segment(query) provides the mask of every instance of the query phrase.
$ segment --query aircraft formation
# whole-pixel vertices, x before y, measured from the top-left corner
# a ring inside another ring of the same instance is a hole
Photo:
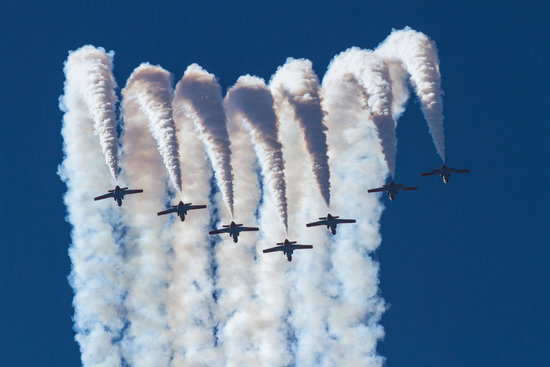
[[[297,241],[290,241],[286,238],[284,242],[276,243],[277,246],[263,250],[263,253],[267,253],[281,251],[286,256],[288,261],[292,261],[292,255],[294,250],[303,249],[312,249],[313,245],[307,245],[297,244]],[[227,225],[222,225],[222,228],[209,231],[209,235],[228,233],[235,243],[237,243],[240,232],[255,231],[259,231],[259,227],[246,227],[242,224],[237,224],[233,221]],[[325,226],[331,231],[332,235],[336,235],[337,224],[356,223],[356,219],[341,219],[328,213],[326,217],[320,217],[318,221],[305,224],[308,227],[321,226]],[[130,189],[127,187],[122,188],[117,185],[114,189],[108,191],[108,193],[94,198],[95,201],[108,198],[112,198],[116,201],[118,206],[121,206],[125,195],[143,193],[143,189]],[[188,210],[205,209],[207,205],[194,205],[191,203],[183,203],[181,200],[177,205],[173,205],[170,209],[164,210],[157,213],[158,216],[174,213],[178,215],[181,221],[185,221]],[[386,192],[392,202],[399,191],[417,190],[419,188],[400,184],[396,184],[393,180],[388,184],[382,185],[382,187],[367,190],[368,193],[381,192]],[[420,176],[440,175],[445,184],[449,182],[452,173],[469,173],[470,169],[456,169],[442,164],[441,167],[425,173],[421,173]]]

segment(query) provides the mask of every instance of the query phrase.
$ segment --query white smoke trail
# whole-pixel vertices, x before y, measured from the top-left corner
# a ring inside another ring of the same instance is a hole
[[[171,341],[174,352],[171,366],[177,367],[185,365],[198,366],[225,366],[225,358],[216,338],[216,331],[218,320],[218,309],[214,297],[215,291],[213,279],[213,254],[210,248],[209,227],[210,209],[205,209],[189,211],[184,223],[174,216],[166,230],[174,235],[173,246],[172,274],[169,282],[168,305],[167,310],[171,333]],[[208,204],[210,195],[211,167],[205,153],[205,147],[198,135],[194,117],[188,115],[175,94],[173,105],[174,120],[177,128],[177,137],[181,147],[180,163],[186,178],[182,191],[182,201],[197,204]]]
[[[300,60],[289,58],[284,66],[280,67],[270,81],[270,88],[275,99],[279,104],[288,102],[293,107],[294,113],[304,132],[308,152],[311,157],[313,170],[320,190],[328,208],[330,201],[330,174],[328,164],[326,137],[326,126],[323,122],[324,114],[321,104],[319,80],[313,70],[311,61],[303,59]]]
[[[158,66],[153,66],[145,62],[134,70],[127,83],[127,87],[136,91],[135,97],[137,99],[141,109],[147,115],[151,132],[156,141],[165,166],[168,171],[172,183],[177,190],[181,192],[182,186],[181,170],[179,160],[179,150],[174,123],[172,116],[171,101],[172,103],[172,77],[170,73]]]
[[[199,135],[205,146],[206,150],[214,168],[216,179],[221,191],[228,209],[233,217],[233,176],[230,158],[230,144],[226,125],[226,121],[221,92],[221,88],[214,75],[209,73],[196,64],[192,64],[187,69],[180,82],[176,85],[173,104],[173,110],[180,109],[194,122]]]
[[[355,81],[365,77],[363,69],[359,75],[351,74],[353,81],[343,76],[349,73],[350,65],[342,64],[338,55],[330,65],[322,83],[323,87],[324,108],[327,113],[328,136],[331,177],[332,208],[336,212],[344,212],[352,218],[357,218],[358,224],[344,228],[334,238],[331,245],[333,270],[339,284],[332,290],[338,306],[330,309],[328,320],[328,331],[332,338],[326,356],[327,365],[366,366],[381,366],[384,359],[376,354],[376,342],[385,335],[379,321],[384,310],[384,303],[378,293],[378,264],[368,255],[379,246],[381,239],[379,233],[379,222],[383,207],[378,198],[365,195],[366,189],[383,182],[388,172],[370,113],[364,109],[362,89]],[[377,79],[369,81],[376,83]]]
[[[258,236],[258,232],[242,233],[236,245],[226,234],[220,236],[216,249],[216,260],[218,267],[216,282],[217,286],[220,290],[217,303],[220,309],[219,318],[220,326],[218,336],[227,359],[226,366],[262,366],[266,363],[259,352],[261,341],[261,330],[266,328],[266,323],[263,319],[263,306],[256,292],[258,265],[256,261]],[[235,197],[235,212],[239,214],[235,219],[238,223],[242,223],[246,226],[258,226],[255,214],[260,201],[261,195],[257,174],[259,170],[256,155],[252,146],[250,136],[240,124],[229,122],[228,128],[232,149],[232,154],[231,158],[234,174],[236,178],[234,187]],[[227,224],[228,218],[223,218],[218,225]]]
[[[172,353],[170,344],[166,311],[167,285],[169,278],[170,241],[172,234],[163,228],[163,221],[154,214],[165,207],[167,175],[155,141],[148,128],[157,122],[149,119],[158,117],[150,111],[155,107],[150,107],[144,111],[143,104],[150,105],[155,102],[145,102],[140,96],[148,95],[147,89],[152,88],[151,83],[141,83],[143,76],[139,71],[131,76],[122,92],[122,107],[124,126],[124,133],[121,139],[123,152],[123,178],[134,187],[145,189],[144,193],[127,197],[123,205],[123,220],[126,226],[124,236],[126,260],[125,276],[130,284],[125,301],[128,325],[121,342],[125,361],[129,366],[168,366]]]
[[[281,217],[280,208],[280,193],[272,189],[270,178],[273,172],[266,172],[272,164],[268,148],[281,160],[280,144],[277,140],[276,119],[273,109],[273,100],[264,82],[254,77],[246,87],[238,83],[227,95],[224,102],[227,111],[232,148],[232,162],[235,178],[235,210],[239,215],[239,222],[249,226],[256,225],[256,214],[260,228],[259,239],[255,234],[245,233],[236,245],[226,240],[218,244],[216,251],[219,272],[217,280],[221,292],[218,301],[221,310],[219,338],[224,347],[228,366],[256,365],[261,366],[279,366],[288,365],[291,359],[286,332],[285,315],[288,309],[285,293],[284,271],[280,269],[279,257],[267,257],[261,253],[262,249],[273,246],[284,239],[284,229],[276,224]],[[260,162],[264,176],[263,191],[258,185],[258,168],[256,156]],[[274,161],[276,167],[283,163]],[[260,103],[255,107],[254,102]]]
[[[422,109],[425,117],[437,151],[443,161],[445,161],[445,155],[442,96],[438,54],[435,42],[423,33],[415,31],[407,27],[402,30],[395,30],[376,48],[376,53],[385,59],[398,60],[409,74],[411,82],[422,105]]]
[[[396,129],[396,123],[392,115],[392,88],[390,82],[390,76],[385,63],[371,52],[359,49],[354,47],[347,50],[336,56],[332,61],[334,68],[333,72],[338,72],[342,78],[346,80],[346,83],[357,83],[360,88],[359,92],[363,97],[364,101],[364,105],[363,109],[369,114],[369,120],[374,123],[381,145],[382,150],[391,176],[395,176],[395,168],[397,145],[395,127]]]
[[[91,97],[86,85],[90,69],[86,64],[90,61],[82,55],[88,51],[81,50],[70,53],[64,69],[66,77],[64,94],[60,100],[60,108],[64,113],[62,133],[64,144],[65,159],[59,168],[59,174],[68,187],[64,200],[68,210],[68,220],[72,225],[72,245],[69,250],[72,266],[70,281],[75,293],[73,303],[75,310],[74,320],[77,341],[80,345],[82,365],[86,367],[92,366],[115,367],[121,366],[121,351],[116,342],[120,337],[124,326],[122,305],[125,288],[122,277],[123,260],[111,226],[116,220],[112,209],[119,210],[113,202],[93,202],[92,197],[106,189],[110,176],[104,165],[104,157],[94,132],[94,121],[90,118],[101,114],[97,111],[91,111],[90,107],[103,109],[103,105],[94,103],[96,96]]]
[[[328,311],[335,306],[329,292],[330,285],[335,281],[329,267],[329,249],[326,228],[307,229],[305,224],[327,214],[327,208],[321,191],[311,189],[318,184],[311,167],[313,157],[309,154],[307,140],[302,123],[290,101],[300,99],[304,90],[296,89],[285,94],[274,92],[276,110],[280,126],[280,139],[283,146],[283,154],[285,161],[285,176],[287,184],[287,197],[289,213],[289,233],[290,239],[315,246],[313,250],[297,251],[290,270],[284,274],[288,297],[290,317],[289,322],[293,329],[297,340],[294,346],[295,365],[304,366],[323,365],[324,357],[330,337],[327,332]],[[277,79],[280,69],[272,79],[272,86]],[[276,83],[275,88],[280,88],[281,84]]]
[[[116,106],[117,98],[115,93],[116,83],[112,74],[114,51],[108,53],[102,48],[96,48],[90,45],[86,45],[71,53],[72,67],[78,69],[73,71],[73,77],[80,79],[78,83],[80,87],[80,92],[83,96],[83,103],[85,103],[90,114],[89,117],[93,119],[95,132],[99,137],[99,141],[105,157],[105,161],[110,170],[112,176],[116,181],[118,172],[117,131]]]
[[[230,120],[240,119],[251,135],[254,142],[254,146],[260,162],[264,179],[272,195],[275,199],[280,217],[286,231],[288,228],[286,190],[284,171],[284,162],[282,158],[281,147],[277,134],[277,121],[273,108],[273,97],[262,79],[248,75],[239,78],[237,82],[228,92],[224,103],[227,115]]]

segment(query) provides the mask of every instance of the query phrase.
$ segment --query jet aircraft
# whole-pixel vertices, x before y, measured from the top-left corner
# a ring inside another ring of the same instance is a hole
[[[286,254],[288,262],[292,261],[292,255],[294,250],[301,249],[310,249],[314,247],[310,245],[302,245],[296,244],[296,241],[290,241],[287,239],[285,239],[284,243],[277,243],[277,246],[272,248],[264,249],[262,253],[266,253],[278,251],[282,251],[285,256]]]
[[[425,173],[422,173],[419,175],[423,176],[427,176],[432,175],[439,174],[441,178],[442,178],[444,183],[448,183],[451,175],[451,173],[468,173],[471,171],[468,169],[457,169],[449,167],[448,167],[444,164],[442,164],[441,168],[434,169],[433,171]]]
[[[158,216],[167,214],[172,213],[177,213],[177,214],[180,218],[182,222],[185,220],[185,214],[186,216],[188,210],[202,209],[206,208],[206,205],[192,205],[192,203],[183,203],[181,200],[177,205],[173,205],[170,209],[162,211],[157,213]]]
[[[395,196],[399,190],[417,190],[417,187],[407,187],[402,184],[397,184],[396,185],[394,181],[391,181],[390,183],[379,188],[371,189],[368,190],[368,193],[379,192],[385,191],[388,195],[390,199],[390,200],[394,200]]]
[[[133,189],[129,190],[128,187],[121,188],[117,185],[114,190],[108,190],[108,194],[102,195],[94,198],[95,201],[104,199],[112,197],[117,203],[119,207],[120,206],[122,205],[122,199],[123,201],[125,195],[138,193],[142,193],[144,191],[141,189]]]
[[[257,231],[260,229],[256,227],[243,227],[243,224],[237,224],[233,221],[228,225],[223,225],[223,229],[219,229],[215,230],[209,232],[209,235],[211,235],[223,233],[229,233],[229,236],[233,238],[234,243],[237,243],[240,232],[245,231]]]
[[[356,223],[356,219],[339,219],[339,216],[332,216],[329,212],[326,217],[319,217],[320,221],[309,223],[305,225],[308,227],[326,225],[328,230],[329,228],[334,236],[336,233],[336,228],[338,224],[345,223]]]

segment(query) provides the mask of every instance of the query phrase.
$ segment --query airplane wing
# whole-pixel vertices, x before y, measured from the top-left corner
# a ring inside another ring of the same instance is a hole
[[[208,207],[205,205],[191,205],[186,209],[191,210],[198,209],[202,209]]]
[[[176,208],[172,208],[172,209],[165,210],[157,213],[158,216],[167,214],[177,212],[177,209]]]
[[[417,187],[401,187],[400,190],[417,190]]]
[[[224,229],[219,229],[211,231],[209,231],[209,235],[224,233],[227,233],[231,230],[228,228],[222,228]]]
[[[356,220],[352,219],[336,219],[337,223],[356,223]]]
[[[370,189],[369,188],[368,193],[376,192],[380,192],[385,191],[387,190],[384,188],[376,188],[374,189]]]
[[[319,221],[306,224],[307,227],[317,226],[322,225],[326,225],[327,223],[327,221],[326,220],[323,220]]]
[[[259,231],[259,228],[255,227],[238,227],[240,231]]]
[[[468,173],[471,171],[468,169],[453,169],[452,171],[455,173]]]
[[[435,171],[430,171],[432,172],[422,173],[419,175],[424,176],[434,175],[438,172]]]
[[[276,247],[265,249],[264,248],[263,253],[266,253],[278,251],[282,251],[284,247],[282,246],[276,246]]]
[[[314,247],[311,245],[291,245],[292,249],[310,249]]]
[[[144,191],[141,189],[136,189],[134,190],[124,190],[124,195],[129,194],[141,193]]]
[[[95,201],[104,199],[109,198],[114,196],[114,193],[107,193],[109,194],[102,195],[94,198]]]

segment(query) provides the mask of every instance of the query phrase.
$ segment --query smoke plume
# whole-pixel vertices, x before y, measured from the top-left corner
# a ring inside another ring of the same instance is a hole
[[[326,135],[327,128],[323,121],[324,113],[321,104],[319,80],[313,70],[311,61],[303,59],[298,60],[289,58],[285,64],[277,70],[270,83],[270,88],[275,98],[278,108],[284,108],[280,105],[286,102],[292,106],[295,116],[304,132],[307,149],[312,161],[312,169],[315,175],[317,183],[327,207],[330,205],[330,174],[328,166]]]
[[[95,96],[91,96],[82,85],[88,79],[90,71],[86,64],[90,61],[84,57],[82,49],[70,54],[64,69],[66,77],[63,95],[60,99],[60,109],[64,112],[62,132],[65,158],[59,168],[59,175],[66,183],[68,189],[64,199],[68,212],[67,220],[72,224],[72,243],[69,251],[72,267],[69,279],[75,293],[73,301],[76,339],[80,346],[83,367],[95,366],[118,367],[122,362],[121,350],[116,341],[121,338],[124,322],[123,296],[125,292],[125,285],[123,277],[124,261],[116,240],[117,236],[113,227],[117,222],[117,218],[113,211],[112,203],[96,203],[91,199],[96,195],[104,193],[111,178],[104,164],[104,155],[95,135],[93,116],[100,114],[89,110],[97,105],[93,103]]]
[[[230,144],[226,124],[226,119],[221,92],[221,88],[214,75],[209,73],[196,64],[192,64],[187,69],[184,75],[176,87],[174,95],[173,106],[174,111],[182,111],[194,122],[200,137],[204,143],[206,150],[214,168],[215,176],[229,211],[233,216],[233,172],[232,174]]]
[[[82,102],[86,104],[89,116],[93,121],[95,132],[99,137],[99,141],[105,157],[105,161],[108,166],[112,176],[116,181],[118,173],[117,132],[116,106],[117,100],[115,92],[116,84],[112,73],[114,52],[106,53],[104,49],[86,45],[70,53],[66,67],[67,79],[71,79],[77,85],[82,96]]]
[[[288,229],[286,194],[286,187],[284,173],[284,163],[281,151],[281,145],[278,139],[277,130],[277,121],[273,105],[273,97],[262,79],[248,75],[239,78],[236,84],[228,91],[225,101],[226,112],[229,119],[240,119],[251,135],[262,169],[262,173],[267,185],[275,199],[279,214],[285,229]]]
[[[126,89],[126,99],[136,98],[142,111],[147,115],[149,123],[149,128],[156,141],[165,166],[168,171],[172,183],[177,190],[181,192],[182,186],[182,181],[179,160],[179,151],[174,122],[172,118],[172,110],[171,106],[172,98],[172,77],[170,73],[158,66],[155,66],[145,63],[135,69],[127,82]]]
[[[445,155],[442,96],[440,70],[436,44],[425,34],[413,30],[408,27],[402,30],[395,30],[376,48],[376,53],[385,59],[398,60],[409,74],[411,82],[421,103],[423,112],[425,117],[437,151],[443,161],[445,161]]]

